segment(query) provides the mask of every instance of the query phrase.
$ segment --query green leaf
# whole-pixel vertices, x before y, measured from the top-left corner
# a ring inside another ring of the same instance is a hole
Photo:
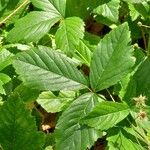
[[[60,27],[57,31],[56,34],[56,42],[57,48],[61,49],[63,51],[67,54],[72,56],[72,55],[74,52],[76,48],[76,47],[79,43],[80,39],[82,39],[84,35],[84,24],[83,20],[77,17],[71,17],[66,19],[61,22]]]
[[[92,87],[95,91],[99,91],[103,89],[107,88],[116,83],[120,80],[126,75],[128,74],[131,68],[134,64],[134,60],[132,56],[133,49],[132,47],[128,45],[131,40],[130,38],[130,34],[129,29],[127,23],[124,23],[113,30],[103,38],[100,42],[97,47],[97,50],[94,52],[93,57],[91,63],[90,82]]]
[[[132,19],[132,21],[136,20],[140,14],[138,12],[135,8],[133,4],[129,3],[128,2],[128,6],[130,11],[130,15]]]
[[[0,73],[0,94],[6,94],[4,89],[3,86],[4,84],[8,83],[11,79],[9,76],[3,73]]]
[[[88,6],[88,0],[84,1],[86,0],[80,1],[82,0],[77,0],[73,1],[71,0],[67,0],[66,5],[66,17],[76,16],[82,18],[87,18],[85,17],[89,15],[88,8],[87,10]]]
[[[144,2],[142,3],[138,3],[134,4],[134,8],[138,11],[143,18],[145,18],[145,20],[149,17],[149,13],[150,7],[149,3]]]
[[[1,0],[0,3],[0,21],[2,17],[3,18],[5,16],[9,15],[13,9],[14,10],[16,7],[16,5],[17,7],[20,2],[21,1],[23,0],[12,0],[14,1],[10,0]]]
[[[70,102],[74,100],[75,96],[75,92],[67,91],[68,92],[60,91],[58,96],[54,95],[52,92],[48,91],[49,92],[42,92],[39,96],[37,100],[38,104],[39,104],[48,112],[49,112],[53,113],[62,111],[64,107],[70,103]]]
[[[81,60],[81,62],[89,66],[90,66],[91,59],[92,55],[92,53],[89,48],[84,41],[80,40],[79,44],[76,48],[75,52],[75,56],[73,56],[79,60]]]
[[[20,84],[13,92],[11,96],[18,98],[18,97],[24,101],[25,102],[31,102],[35,101],[38,97],[40,93],[38,90],[32,89],[23,85],[24,84]]]
[[[33,117],[30,116],[30,112],[29,111],[25,109],[25,106],[21,100],[11,99],[8,100],[8,101],[3,104],[0,108],[0,145],[6,150],[30,150],[32,149],[41,150],[42,145],[44,144],[44,136],[42,133],[38,132],[37,133],[37,128],[35,124],[36,124]]]
[[[138,139],[127,132],[125,132],[127,131],[121,128],[113,128],[108,132],[108,136],[107,138],[109,150],[130,150],[128,149],[133,150],[147,150],[143,148],[139,143],[140,142],[136,140]]]
[[[77,69],[75,65],[70,58],[66,57],[65,55],[58,52],[45,47],[39,47],[39,49],[35,49],[26,51],[21,53],[16,56],[16,60],[13,63],[17,73],[19,74],[25,85],[29,86],[34,89],[45,90],[57,91],[62,90],[69,90],[85,88],[88,84],[87,80],[86,79],[81,72]]]
[[[105,4],[109,2],[110,1],[112,0],[93,0],[95,1],[91,0],[87,0],[88,4],[89,9],[88,7],[88,9],[93,10],[91,9],[97,8],[97,6]]]
[[[64,111],[58,122],[56,126],[56,149],[59,150],[84,150],[88,147],[89,149],[94,143],[94,141],[96,141],[98,137],[102,136],[100,132],[92,128],[86,127],[88,126],[83,126],[79,124],[80,119],[90,112],[95,105],[98,101],[96,95],[95,95],[91,93],[88,93],[81,96],[72,103],[66,111]]]
[[[139,96],[141,94],[145,96],[149,99],[150,97],[150,80],[149,76],[150,72],[150,60],[148,57],[140,66],[136,72],[135,73],[132,80],[134,80],[136,84],[136,95],[134,96]],[[150,105],[149,101],[148,102]]]
[[[0,71],[4,69],[6,67],[12,63],[12,58],[13,54],[9,52],[9,51],[5,49],[1,49],[0,52]]]
[[[118,22],[119,13],[120,1],[121,0],[111,0],[110,2],[106,3],[105,3],[102,5],[101,5],[95,9],[94,10],[93,12],[97,14],[101,15],[109,19],[114,22]]]
[[[46,150],[53,150],[53,146],[49,146],[44,149]]]
[[[45,35],[55,23],[59,21],[61,17],[55,12],[52,13],[43,11],[35,11],[30,13],[26,16],[17,21],[14,28],[9,32],[8,37],[7,36],[8,41],[13,42],[17,42],[23,40],[25,40],[27,42],[35,42],[37,41]]]
[[[122,0],[130,3],[139,3],[146,2],[150,1],[150,0]]]
[[[43,10],[51,13],[52,14],[54,13],[63,17],[65,16],[66,2],[66,0],[41,0],[43,1],[35,0],[31,0],[31,1],[35,7],[36,7]]]
[[[88,115],[83,118],[81,122],[84,124],[86,124],[91,127],[102,130],[106,130],[114,126],[125,118],[129,113],[129,107],[126,105],[121,103],[109,102],[102,102],[98,104],[97,104],[93,110],[93,111],[88,114]]]

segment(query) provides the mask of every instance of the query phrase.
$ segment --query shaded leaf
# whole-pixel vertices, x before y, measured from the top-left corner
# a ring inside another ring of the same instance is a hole
[[[128,149],[135,150],[147,150],[138,143],[140,142],[136,140],[138,139],[127,132],[123,129],[119,128],[113,128],[108,132],[108,136],[107,138],[109,150],[130,150]]]
[[[149,76],[150,72],[150,60],[148,57],[140,66],[136,72],[135,73],[132,80],[134,80],[134,81],[136,84],[136,95],[134,95],[135,97],[140,95],[141,94],[147,97],[148,98],[150,98],[150,80]]]
[[[44,136],[42,133],[38,132],[35,124],[36,124],[33,118],[32,116],[31,118],[29,111],[28,112],[25,108],[25,106],[21,100],[11,99],[6,102],[0,107],[0,145],[6,150],[20,150],[18,149],[25,150],[30,150],[32,149],[41,150],[41,148],[44,143]]]
[[[67,0],[66,3],[66,17],[77,16],[77,17],[86,18],[87,15],[89,15],[89,13],[87,9],[89,2],[88,4],[88,0],[84,1],[78,0],[73,1],[71,0]]]
[[[25,102],[31,102],[36,101],[36,100],[38,97],[40,93],[38,90],[32,89],[29,87],[27,87],[22,84],[21,84],[13,91],[12,96],[18,98],[18,97],[24,101]]]

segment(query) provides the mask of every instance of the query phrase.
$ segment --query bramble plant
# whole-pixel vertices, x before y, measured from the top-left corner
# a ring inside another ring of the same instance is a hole
[[[64,0],[1,0],[0,3],[0,150],[102,150],[106,149],[111,150],[146,150],[150,149],[150,80],[150,21],[150,0]]]

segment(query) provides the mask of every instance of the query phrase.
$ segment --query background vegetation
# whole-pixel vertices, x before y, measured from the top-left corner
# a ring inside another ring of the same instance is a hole
[[[149,57],[150,53],[150,0],[64,0],[1,0],[0,3],[0,149],[5,150],[101,150],[105,149],[114,150],[146,150],[150,149],[150,123],[149,119],[150,115],[150,61]]]

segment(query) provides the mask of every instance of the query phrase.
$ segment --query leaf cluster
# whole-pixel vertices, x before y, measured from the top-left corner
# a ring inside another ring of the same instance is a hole
[[[150,72],[150,17],[150,0],[83,0],[13,0],[1,0],[0,3],[0,103],[0,149],[5,150],[85,150],[98,149],[100,144],[104,149],[115,150],[147,150],[150,146],[150,80],[149,76]]]

